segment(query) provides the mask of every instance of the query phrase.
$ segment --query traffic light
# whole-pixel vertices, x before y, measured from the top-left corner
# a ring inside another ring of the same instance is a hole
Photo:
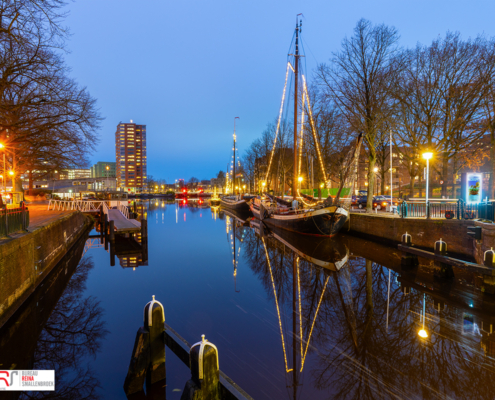
[[[468,231],[467,234],[476,240],[481,240],[482,236],[482,228],[477,226],[472,226],[474,227],[467,227]]]

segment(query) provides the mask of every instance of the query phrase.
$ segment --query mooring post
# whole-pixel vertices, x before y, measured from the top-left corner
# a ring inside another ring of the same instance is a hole
[[[447,243],[442,240],[442,238],[440,238],[440,240],[435,242],[434,249],[434,253],[437,254],[442,255],[446,255],[447,251]]]
[[[110,242],[113,243],[115,242],[115,236],[114,225],[114,221],[112,220],[110,221],[109,222],[109,234]]]
[[[495,252],[492,247],[490,250],[485,251],[484,256],[484,265],[488,267],[494,267],[495,265]]]
[[[144,219],[142,220],[141,221],[141,238],[143,239],[148,237],[147,221],[148,220]]]
[[[110,242],[109,247],[110,245],[110,264],[112,267],[115,266],[115,242]]]
[[[161,390],[164,395],[166,374],[165,358],[164,325],[165,321],[164,308],[162,304],[156,300],[154,295],[151,302],[147,303],[144,309],[144,326],[139,329],[137,333],[129,367],[127,376],[124,385],[124,390],[128,396],[135,393],[142,391],[145,383],[146,383],[147,392]]]
[[[205,335],[202,335],[201,341],[193,345],[190,350],[191,379],[186,384],[180,400],[193,400],[197,399],[212,400],[220,400],[219,370],[218,353],[216,346],[205,339]]]
[[[109,240],[108,231],[108,216],[109,215],[105,214],[104,219],[103,229],[105,241],[105,250],[108,250],[108,244]]]

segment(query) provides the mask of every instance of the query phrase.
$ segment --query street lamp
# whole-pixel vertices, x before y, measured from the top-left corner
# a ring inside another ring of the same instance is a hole
[[[110,168],[107,164],[106,166],[106,179],[107,177],[106,182],[107,190],[108,192],[108,185],[109,187],[108,183],[109,171]]]
[[[425,202],[426,208],[428,203],[429,183],[429,160],[432,158],[433,154],[432,152],[426,152],[422,154],[423,159],[425,159],[427,164],[426,181],[426,193]]]

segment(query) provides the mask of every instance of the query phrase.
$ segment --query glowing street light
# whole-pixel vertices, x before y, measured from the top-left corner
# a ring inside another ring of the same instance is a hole
[[[426,189],[425,206],[428,207],[428,202],[429,182],[429,160],[432,158],[433,154],[432,152],[426,152],[422,154],[423,159],[425,159],[427,164],[426,181]],[[428,218],[428,214],[427,212],[427,216]]]
[[[302,182],[303,178],[302,176],[299,176],[298,179],[299,182]]]
[[[419,336],[423,338],[427,338],[428,336],[428,335],[426,331],[427,330],[421,329],[418,333]]]

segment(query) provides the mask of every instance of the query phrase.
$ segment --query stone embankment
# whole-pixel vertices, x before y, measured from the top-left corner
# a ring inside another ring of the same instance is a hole
[[[407,232],[412,236],[412,243],[417,247],[427,249],[433,249],[435,244],[440,238],[448,244],[448,253],[455,255],[460,255],[474,259],[479,263],[483,264],[483,249],[489,248],[487,242],[495,242],[495,224],[484,224],[478,221],[437,219],[411,218],[402,218],[382,213],[375,214],[371,213],[351,213],[350,221],[346,225],[343,230],[369,239],[385,241],[389,244],[396,245],[400,243],[402,235]],[[478,243],[467,234],[469,226],[483,226],[482,240]]]
[[[50,217],[43,216],[40,220],[41,222],[30,227],[26,233],[15,235],[10,239],[0,241],[0,327],[4,324],[43,281],[54,267],[81,236],[88,233],[93,222],[91,218],[78,211],[73,211]]]

